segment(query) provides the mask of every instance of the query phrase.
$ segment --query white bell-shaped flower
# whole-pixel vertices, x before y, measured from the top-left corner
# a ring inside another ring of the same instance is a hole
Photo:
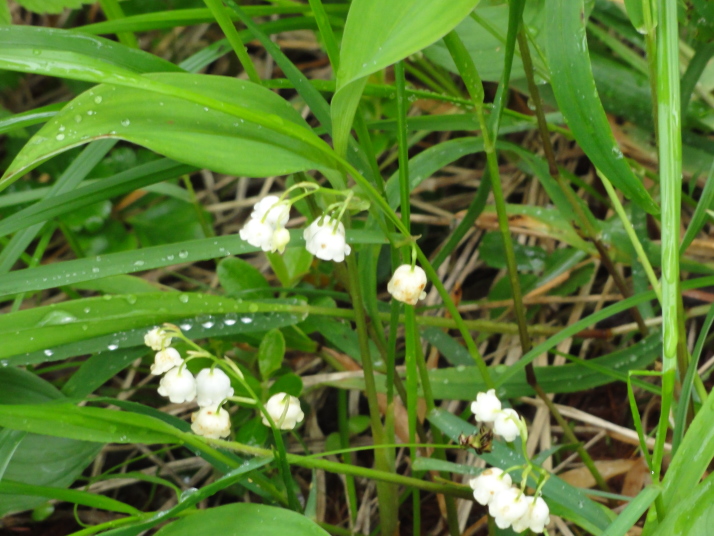
[[[525,514],[520,518],[513,522],[512,527],[514,531],[519,533],[529,529],[535,533],[542,533],[546,525],[550,522],[549,509],[545,501],[540,497],[528,498],[528,508]]]
[[[196,382],[194,377],[188,369],[184,366],[171,368],[162,378],[158,390],[159,394],[170,399],[171,403],[178,403],[191,402],[196,396]]]
[[[170,345],[172,338],[165,330],[159,327],[156,327],[145,334],[144,339],[145,345],[156,351],[162,350]]]
[[[282,254],[290,240],[290,234],[288,230],[283,227],[275,229],[271,238],[271,251],[276,251]]]
[[[274,228],[283,228],[289,219],[290,205],[286,202],[279,202],[279,197],[272,195],[265,197],[255,204],[250,218],[269,224]]]
[[[518,413],[514,410],[510,408],[506,408],[497,413],[494,423],[494,433],[502,437],[505,441],[510,442],[514,441],[520,434],[520,430],[518,423],[520,419]]]
[[[233,395],[234,390],[231,386],[230,378],[226,375],[224,371],[218,368],[207,368],[200,371],[196,376],[197,394],[197,402],[200,407],[216,407],[225,399]]]
[[[494,421],[501,410],[501,403],[495,393],[495,389],[491,389],[486,392],[481,392],[477,394],[476,401],[471,403],[471,410],[474,414],[477,421],[486,423]]]
[[[285,393],[279,393],[272,396],[265,405],[266,410],[279,429],[286,430],[293,430],[304,418],[304,414],[301,409],[299,399]],[[263,414],[262,421],[265,426],[270,426],[269,422]]]
[[[257,219],[251,217],[239,233],[240,238],[247,242],[251,245],[259,248],[265,251],[271,251],[273,247],[273,239],[274,227],[268,223],[264,223]]]
[[[150,372],[154,375],[160,375],[170,370],[183,364],[183,361],[178,351],[172,347],[168,347],[156,353],[154,363],[151,367]]]
[[[231,426],[230,417],[227,411],[221,408],[209,407],[204,407],[197,412],[193,413],[191,417],[192,422],[191,429],[195,434],[210,438],[218,439],[230,435]]]
[[[427,277],[422,267],[405,264],[398,267],[395,271],[387,286],[388,292],[398,301],[412,305],[416,305],[417,301],[426,297],[425,289],[427,282]]]
[[[469,483],[474,492],[474,497],[477,502],[482,505],[488,505],[493,499],[498,492],[511,488],[512,484],[512,480],[509,474],[504,472],[498,468],[488,468],[476,477],[470,480]]]
[[[524,515],[528,509],[528,499],[519,488],[511,487],[496,494],[489,504],[489,514],[493,517],[496,524],[499,528],[503,529],[507,528]]]
[[[344,225],[340,222],[336,222],[327,215],[314,221],[305,229],[303,234],[306,244],[307,251],[320,259],[328,261],[342,262],[346,255],[350,254],[351,248],[346,242]]]

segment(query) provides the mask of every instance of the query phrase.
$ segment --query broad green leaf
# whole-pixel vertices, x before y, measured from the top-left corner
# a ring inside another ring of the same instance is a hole
[[[66,30],[33,26],[16,25],[0,27],[0,68],[9,70],[56,76],[99,83],[104,82],[126,83],[137,78],[138,73],[181,71],[179,67],[152,54],[128,47],[107,39],[73,32]]]
[[[258,355],[258,362],[261,375],[264,380],[268,379],[272,373],[279,369],[283,360],[285,352],[285,340],[280,330],[274,329],[266,333],[260,345]]]
[[[483,238],[479,249],[480,257],[485,263],[493,268],[501,269],[506,268],[505,249],[502,234],[495,232],[489,232]],[[513,244],[517,268],[519,271],[534,272],[541,272],[544,268],[547,255],[546,251],[542,248],[537,246],[529,246],[518,243]]]
[[[627,506],[618,516],[616,520],[606,528],[602,536],[625,536],[629,533],[629,529],[633,527],[662,491],[660,485],[650,485],[640,492]]]
[[[653,532],[643,531],[648,536],[707,536],[711,534],[714,521],[714,475],[710,475],[699,484],[677,490],[678,502],[673,506],[668,507],[666,516]]]
[[[546,8],[549,30],[546,34],[547,53],[551,74],[551,82],[558,105],[567,123],[579,144],[595,166],[630,199],[650,214],[658,214],[659,208],[641,182],[634,174],[627,163],[612,133],[595,85],[588,50],[585,26],[583,0],[546,0]]]
[[[711,424],[714,420],[714,396],[709,396],[700,409],[691,423],[664,477],[663,482],[664,489],[662,495],[663,503],[668,512],[672,508],[682,503],[685,496],[681,491],[686,490],[692,490],[700,480],[714,457],[714,428]],[[690,504],[685,501],[686,506]]]
[[[289,103],[273,92],[256,84],[228,77],[202,75],[165,73],[148,75],[137,83],[157,91],[105,84],[92,88],[76,98],[34,135],[9,167],[0,183],[0,187],[54,155],[98,138],[117,138],[139,144],[179,162],[228,174],[260,177],[284,174],[318,168],[325,169],[332,167],[332,159],[313,145],[322,143],[309,129],[308,125]],[[291,126],[301,132],[303,139],[279,132],[221,110],[231,106],[252,113],[280,126]],[[216,104],[216,109],[196,102],[196,95]],[[177,95],[166,95],[169,90]]]
[[[495,5],[489,1],[475,7],[474,13],[491,31],[487,29],[471,17],[464,19],[455,29],[474,62],[480,76],[485,81],[500,81],[505,63],[505,42],[507,34],[509,14],[509,6],[506,2]],[[526,3],[522,21],[528,26],[529,35],[540,44],[546,23],[543,7],[543,0],[532,0]],[[424,50],[424,56],[455,73],[459,72],[442,40]],[[519,56],[514,56],[510,79],[515,80],[525,78],[523,66]]]
[[[571,521],[595,534],[599,535],[615,517],[614,513],[610,510],[588,498],[583,490],[570,485],[555,475],[551,475],[542,488],[543,496],[547,502],[551,512]],[[459,434],[463,433],[469,435],[476,433],[478,429],[454,415],[442,410],[432,410],[428,416],[429,421],[440,429],[453,441],[457,441]],[[492,452],[479,455],[488,465],[505,469],[524,463],[522,455],[518,449],[511,449],[503,441],[494,441]]]
[[[238,296],[259,294],[264,295],[266,291],[270,292],[270,286],[265,277],[260,271],[251,264],[241,258],[233,257],[227,257],[219,262],[216,272],[220,283],[223,288],[228,295]]]
[[[101,446],[94,443],[27,433],[6,428],[0,432],[0,478],[35,486],[50,486],[56,488],[62,488],[70,485],[98,453]],[[25,370],[13,367],[6,366],[0,369],[0,407],[9,407],[13,404],[42,404],[62,398],[62,394],[48,382]],[[45,498],[24,494],[18,491],[9,495],[4,495],[0,501],[0,516],[15,512],[33,508],[44,502]]]
[[[356,108],[369,75],[387,67],[424,48],[442,37],[462,21],[477,4],[479,0],[452,0],[447,3],[428,0],[353,0],[347,18],[340,51],[340,64],[337,76],[337,90],[332,102],[334,145],[338,154],[345,154],[350,131]]]
[[[112,351],[120,347],[119,335],[127,330],[144,328],[148,329],[163,322],[176,322],[193,316],[207,328],[213,327],[217,320],[210,315],[234,315],[223,321],[232,325],[254,322],[251,313],[294,313],[294,305],[277,302],[244,302],[225,297],[194,293],[166,293],[162,292],[80,299],[6,314],[0,317],[0,337],[5,342],[0,348],[0,357],[4,358],[16,355],[40,351],[49,357],[54,355],[55,347],[104,335],[114,335],[118,340],[107,348]],[[294,322],[300,317],[295,315]]]
[[[183,263],[190,263],[198,261],[254,252],[259,250],[236,235],[189,241],[175,244],[145,248],[138,250],[115,253],[93,257],[43,265],[30,269],[17,270],[7,274],[0,275],[0,296],[45,289],[82,282],[96,280],[110,276],[133,273]],[[381,232],[373,231],[351,230],[346,234],[349,244],[383,244],[388,242]],[[290,247],[305,247],[301,230],[291,231]]]
[[[627,381],[627,371],[645,369],[655,361],[661,351],[660,334],[654,334],[629,347],[589,361],[590,368],[577,364],[558,366],[535,367],[535,373],[541,387],[548,393],[559,393],[576,392],[600,386],[615,381]],[[488,388],[471,360],[470,366],[465,365],[429,370],[430,385],[435,399],[456,400],[472,400],[477,392],[484,391]],[[533,396],[534,392],[526,380],[525,373],[521,371],[517,376],[511,377],[499,386],[499,396],[510,398],[522,396]],[[328,383],[336,387],[363,389],[363,380],[348,379]],[[427,339],[440,349],[454,350],[449,346],[444,347],[444,341],[430,335]],[[385,392],[384,376],[378,375],[377,387],[381,392]],[[496,367],[494,377],[497,382],[506,369],[505,367]],[[468,354],[462,357],[465,361]]]
[[[74,9],[79,8],[86,3],[91,3],[91,0],[17,0],[18,4],[31,11],[42,14],[48,13],[55,14],[62,12],[65,8]]]
[[[159,511],[150,519],[134,526],[112,530],[102,533],[106,536],[135,536],[167,520],[192,507],[202,500],[207,499],[224,489],[245,480],[245,476],[271,462],[273,457],[251,459],[212,483],[190,493],[185,493],[177,505],[166,511]],[[261,428],[266,429],[261,423]]]
[[[199,534],[240,534],[240,536],[283,536],[287,533],[291,536],[329,536],[326,532],[315,523],[302,515],[287,509],[264,505],[245,503],[237,503],[200,511],[164,527],[158,532],[156,536],[195,536]]]
[[[86,406],[80,407],[67,403],[52,403],[29,405],[0,405],[0,426],[12,429],[70,439],[106,443],[113,442],[120,443],[171,444],[181,442],[181,433],[173,427],[157,419],[140,414]]]

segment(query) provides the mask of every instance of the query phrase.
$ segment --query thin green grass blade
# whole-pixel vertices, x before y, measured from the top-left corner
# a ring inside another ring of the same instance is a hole
[[[640,492],[626,507],[615,520],[603,531],[602,536],[626,536],[628,532],[635,524],[655,500],[661,492],[661,486],[657,485],[650,485]]]
[[[710,210],[714,201],[714,162],[712,162],[706,182],[700,198],[697,203],[696,207],[688,226],[685,235],[682,239],[679,249],[680,256],[683,256],[691,243],[701,230],[706,222],[707,210]]]
[[[23,495],[28,496],[43,497],[47,499],[53,499],[104,510],[132,515],[139,513],[139,510],[129,505],[102,495],[76,490],[70,490],[62,488],[45,486],[39,486],[6,480],[0,481],[0,495]]]

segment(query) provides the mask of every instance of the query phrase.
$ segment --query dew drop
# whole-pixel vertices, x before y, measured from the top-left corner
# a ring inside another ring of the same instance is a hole
[[[100,269],[97,267],[93,267],[91,272],[96,274],[100,272]]]
[[[107,348],[110,352],[111,351],[117,350],[119,346],[116,343],[112,343],[107,346]]]
[[[182,303],[187,303],[189,300],[189,295],[187,294],[180,294],[178,300]]]
[[[192,329],[192,324],[186,323],[182,323],[184,324],[180,324],[180,328],[184,331],[188,331]]]
[[[178,254],[179,258],[184,259],[186,259],[188,256],[188,251],[184,250],[181,250]]]
[[[61,134],[57,134],[56,137],[57,140],[60,141],[64,140],[65,136],[64,134],[60,133]]]
[[[242,317],[241,320],[242,323],[245,324],[249,324],[253,322],[253,319],[249,317]]]
[[[53,355],[54,352],[50,349],[46,349],[45,351],[44,349],[44,354],[49,357]]]
[[[144,265],[146,263],[142,260],[138,260],[133,263],[134,265],[135,266],[140,267]]]
[[[94,98],[94,102],[97,104],[100,104],[102,102],[102,98],[101,96],[97,96]]]
[[[203,323],[202,322],[202,326],[206,329],[209,329],[213,327],[215,324],[214,322],[209,320]]]
[[[121,121],[121,125],[125,127],[128,127],[130,125],[130,121],[129,119],[125,119]]]

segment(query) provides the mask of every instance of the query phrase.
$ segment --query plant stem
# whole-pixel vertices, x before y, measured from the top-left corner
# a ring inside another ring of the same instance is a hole
[[[235,27],[232,19],[227,9],[221,0],[203,0],[208,7],[224,33],[250,80],[257,84],[261,84],[261,79]]]
[[[681,296],[679,292],[679,237],[681,198],[681,163],[682,153],[680,123],[680,85],[679,78],[677,4],[676,0],[659,0],[659,23],[657,27],[657,69],[658,149],[660,168],[662,243],[662,305],[663,327],[663,360],[662,401],[656,442],[653,454],[654,479],[659,480],[670,409],[674,396],[675,373],[677,366],[678,342],[679,337]],[[684,377],[686,370],[679,370],[680,377]]]
[[[108,21],[123,19],[125,16],[122,9],[117,0],[100,0],[100,5]],[[138,42],[134,34],[130,32],[120,32],[116,34],[120,42],[128,47],[137,48],[139,47]]]

